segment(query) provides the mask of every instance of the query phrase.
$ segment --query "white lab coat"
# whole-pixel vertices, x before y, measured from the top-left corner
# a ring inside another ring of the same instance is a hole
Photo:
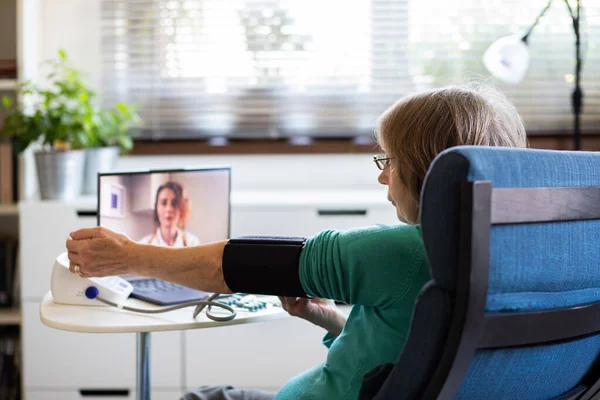
[[[170,247],[185,247],[196,246],[200,244],[199,238],[193,234],[189,232],[178,229],[176,239],[174,245]],[[140,243],[157,245],[158,246],[168,246],[162,236],[159,227],[155,232],[142,238],[139,242]]]

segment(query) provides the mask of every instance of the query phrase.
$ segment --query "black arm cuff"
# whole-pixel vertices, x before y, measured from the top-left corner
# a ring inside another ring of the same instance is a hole
[[[307,238],[295,237],[281,237],[253,236],[230,239],[224,248],[223,261],[223,273],[225,282],[230,289],[235,292],[297,297],[308,297],[301,285],[299,274],[299,257]]]

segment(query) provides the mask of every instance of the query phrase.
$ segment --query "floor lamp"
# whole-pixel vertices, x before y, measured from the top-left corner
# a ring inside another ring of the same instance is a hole
[[[525,74],[529,65],[529,49],[527,41],[528,37],[551,5],[554,0],[549,0],[546,6],[540,13],[529,29],[523,34],[504,37],[493,43],[485,52],[483,58],[483,63],[490,73],[502,81],[509,83],[517,83],[521,81]],[[580,83],[581,67],[582,63],[580,49],[580,16],[581,0],[576,0],[575,10],[570,4],[568,0],[563,0],[569,10],[575,36],[575,86],[571,97],[571,101],[574,117],[574,150],[581,150],[581,140],[580,121],[583,103],[583,94]]]

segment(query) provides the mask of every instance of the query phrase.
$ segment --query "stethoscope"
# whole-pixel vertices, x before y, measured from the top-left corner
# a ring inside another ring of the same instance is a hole
[[[205,300],[201,300],[190,302],[182,303],[174,306],[164,307],[157,309],[141,309],[117,304],[102,298],[98,296],[99,292],[95,286],[90,286],[84,291],[86,298],[98,300],[108,305],[121,309],[134,312],[150,314],[155,314],[167,312],[191,306],[196,306],[193,313],[193,318],[196,318],[199,313],[207,306],[206,316],[213,321],[223,322],[233,320],[236,316],[236,311],[230,306],[214,301],[220,294],[216,293],[212,295]],[[213,306],[227,310],[231,314],[224,316],[216,315],[211,313],[211,312]]]

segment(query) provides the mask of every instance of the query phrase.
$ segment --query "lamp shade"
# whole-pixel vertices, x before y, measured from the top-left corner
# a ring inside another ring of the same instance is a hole
[[[484,65],[492,75],[505,82],[510,83],[517,83],[521,81],[525,74],[529,65],[529,48],[521,35],[512,35],[497,40],[486,50],[483,56],[483,61]]]

